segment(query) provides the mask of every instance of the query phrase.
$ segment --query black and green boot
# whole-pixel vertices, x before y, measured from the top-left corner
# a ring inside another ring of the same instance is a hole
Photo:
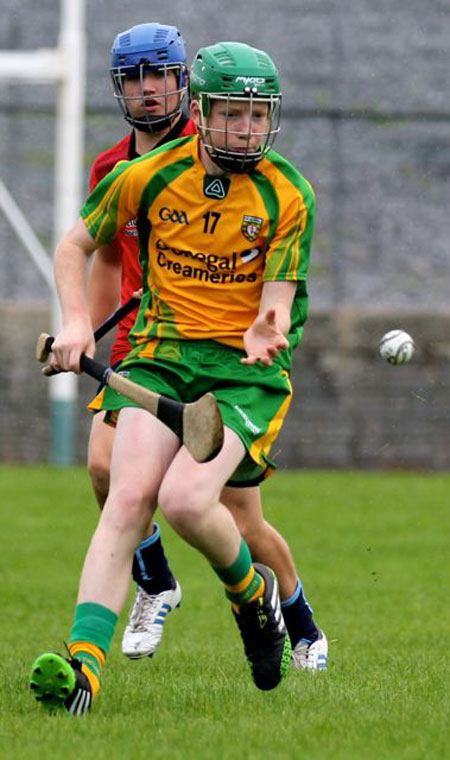
[[[56,653],[46,653],[39,656],[32,665],[30,677],[30,687],[36,699],[50,712],[61,710],[66,710],[74,715],[83,716],[89,711],[92,701],[92,691],[88,679],[81,669],[81,662],[75,658],[67,659]]]
[[[249,603],[242,605],[239,609],[239,613],[233,612],[242,637],[246,656],[250,666],[255,685],[262,690],[270,690],[276,687],[289,671],[291,659],[291,645],[289,636],[282,616],[278,585],[275,575],[271,569],[258,563],[254,563],[255,571],[264,578],[265,586],[264,595]]]

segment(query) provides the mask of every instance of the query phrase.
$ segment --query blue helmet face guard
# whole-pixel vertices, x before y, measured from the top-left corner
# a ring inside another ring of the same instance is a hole
[[[188,75],[184,42],[176,27],[152,23],[136,26],[116,36],[112,49],[112,64],[110,70],[115,96],[127,122],[140,131],[147,132],[158,132],[170,126],[181,110],[188,86]],[[146,79],[149,74],[159,79],[156,93]],[[127,80],[139,85],[132,88],[133,94],[126,93],[126,84]]]
[[[147,132],[158,132],[171,125],[176,116],[181,113],[182,106],[187,90],[187,68],[185,64],[176,64],[150,65],[146,63],[142,63],[137,66],[122,66],[111,71],[115,97],[118,101],[120,107],[127,122],[140,131]],[[148,74],[164,79],[163,94],[149,93],[145,79]],[[125,95],[126,80],[139,82],[138,95]],[[156,113],[149,113],[145,106],[155,103],[159,106]],[[176,78],[175,88],[169,81],[169,73],[174,71]],[[172,96],[176,96],[175,104],[171,105]],[[141,104],[141,108],[136,108],[132,106]]]

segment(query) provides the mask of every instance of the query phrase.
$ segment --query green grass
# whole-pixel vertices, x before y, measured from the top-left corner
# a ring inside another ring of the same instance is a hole
[[[202,558],[163,525],[164,542],[174,570],[183,586],[183,606],[169,618],[160,650],[152,660],[129,662],[119,653],[124,614],[105,671],[104,688],[90,716],[78,720],[67,715],[48,717],[27,691],[28,668],[36,655],[47,648],[59,650],[70,626],[81,563],[97,517],[85,470],[0,467],[0,502],[1,516],[0,757],[14,760],[58,758],[80,760],[226,758],[298,758],[336,760],[431,760],[448,757],[449,673],[448,643],[449,619],[448,501],[450,475],[305,472],[279,474],[264,486],[265,513],[290,542],[317,619],[330,638],[330,668],[326,674],[293,673],[276,691],[264,695],[252,685],[237,632],[217,580]]]

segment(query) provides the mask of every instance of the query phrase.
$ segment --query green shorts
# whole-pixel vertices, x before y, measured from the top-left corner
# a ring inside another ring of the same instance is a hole
[[[281,428],[292,398],[292,389],[288,373],[276,360],[270,368],[258,364],[249,366],[240,363],[241,358],[245,355],[243,351],[228,347],[211,340],[154,340],[146,346],[144,359],[137,356],[139,349],[134,349],[121,364],[117,371],[137,383],[164,396],[186,403],[193,402],[209,391],[215,396],[225,426],[231,428],[242,440],[247,453],[227,485],[245,486],[255,485],[266,477],[276,467],[268,458],[269,451]],[[106,386],[90,405],[91,410],[107,410],[106,420],[114,424],[117,411],[124,407],[137,406],[136,404],[110,388]]]

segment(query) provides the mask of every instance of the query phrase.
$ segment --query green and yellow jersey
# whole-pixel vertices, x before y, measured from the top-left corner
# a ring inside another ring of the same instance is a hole
[[[298,283],[289,338],[292,348],[298,343],[307,314],[306,280],[309,262],[314,213],[314,194],[308,182],[290,163],[271,150],[251,175],[208,176],[199,158],[198,136],[189,136],[173,141],[136,160],[120,165],[99,183],[81,211],[87,229],[99,245],[111,243],[121,228],[131,219],[137,219],[144,281],[144,293],[138,317],[129,340],[136,346],[136,355],[146,358],[146,350],[157,338],[180,340],[210,339],[243,350],[243,335],[258,313],[263,283],[269,281],[289,281]]]

